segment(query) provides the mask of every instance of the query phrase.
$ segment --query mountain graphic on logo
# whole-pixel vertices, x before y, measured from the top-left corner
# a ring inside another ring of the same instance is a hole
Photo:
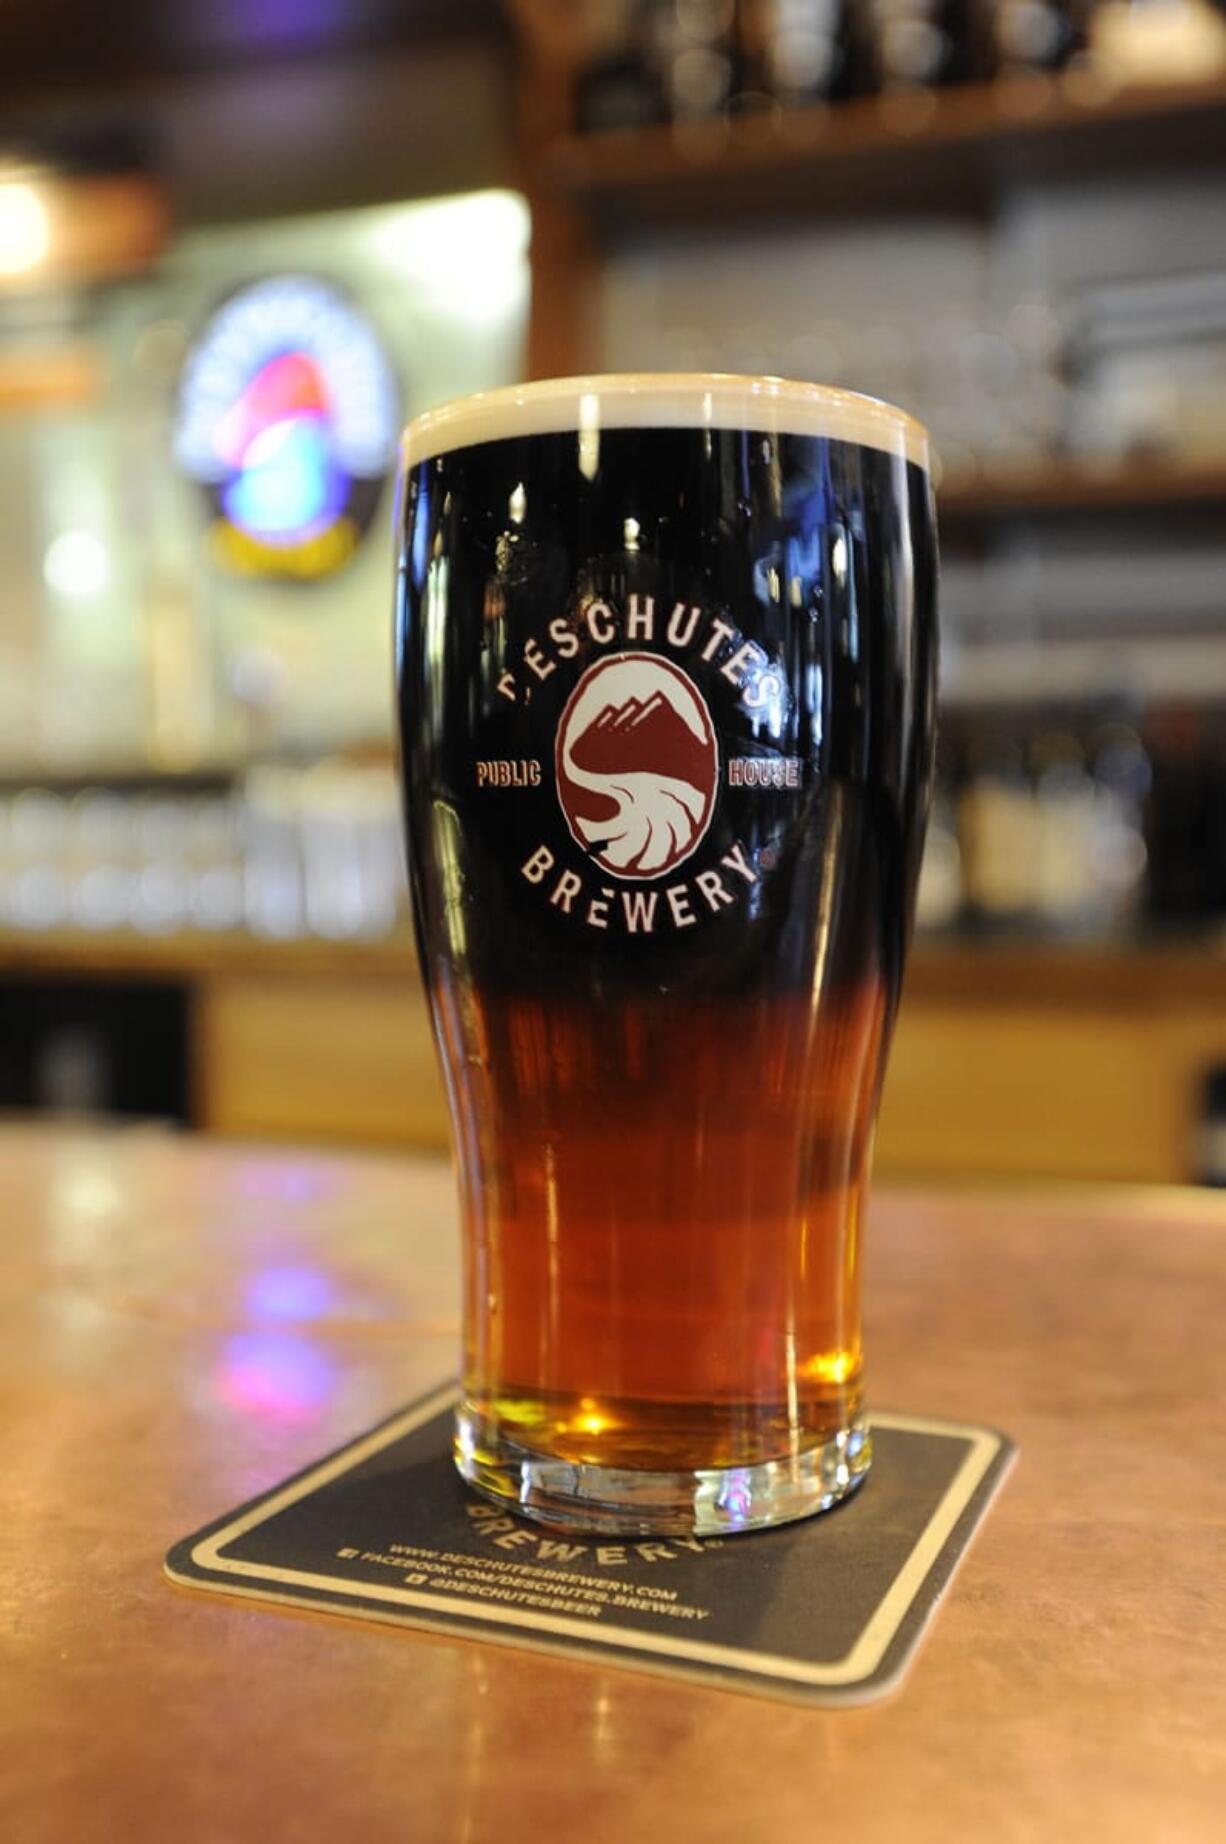
[[[559,797],[574,838],[606,869],[630,878],[658,876],[688,857],[707,828],[719,770],[715,737],[707,707],[693,682],[672,664],[649,655],[623,653],[598,662],[583,675],[562,716],[556,749]]]
[[[570,757],[576,766],[597,775],[613,775],[626,770],[646,771],[683,781],[702,790],[708,777],[706,748],[661,692],[656,692],[645,701],[632,697],[619,704],[608,703],[571,744]]]

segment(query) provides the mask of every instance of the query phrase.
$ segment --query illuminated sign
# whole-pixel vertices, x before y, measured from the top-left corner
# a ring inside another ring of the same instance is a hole
[[[175,454],[184,472],[205,489],[213,514],[208,543],[217,562],[236,573],[301,580],[327,576],[350,560],[376,509],[384,482],[395,460],[400,399],[391,366],[373,329],[334,285],[310,276],[290,275],[261,280],[234,293],[213,315],[183,368]]]

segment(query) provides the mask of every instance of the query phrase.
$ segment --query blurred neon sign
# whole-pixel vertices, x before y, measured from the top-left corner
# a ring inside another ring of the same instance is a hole
[[[214,313],[189,356],[182,376],[175,448],[178,464],[207,494],[213,516],[209,532],[210,551],[221,565],[239,574],[300,580],[329,575],[350,560],[372,519],[396,454],[400,397],[392,368],[374,329],[335,286],[308,274],[267,278],[239,289]]]

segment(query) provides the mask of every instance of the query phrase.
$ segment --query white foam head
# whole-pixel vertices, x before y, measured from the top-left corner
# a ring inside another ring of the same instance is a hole
[[[402,440],[402,464],[407,468],[442,454],[482,443],[530,435],[573,432],[591,438],[608,429],[649,429],[746,430],[764,434],[820,437],[863,445],[908,460],[928,470],[928,432],[905,412],[871,397],[831,387],[776,378],[698,373],[631,373],[546,380],[475,394],[421,414],[408,425]]]

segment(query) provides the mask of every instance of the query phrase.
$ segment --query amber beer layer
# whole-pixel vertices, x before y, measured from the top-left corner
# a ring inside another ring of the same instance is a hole
[[[420,419],[406,435],[395,646],[416,935],[451,1107],[463,1222],[464,1342],[456,1463],[474,1487],[549,1524],[627,1534],[747,1530],[824,1509],[856,1486],[871,1459],[863,1404],[859,1273],[873,1129],[911,919],[930,783],[935,663],[935,537],[923,431],[888,405],[810,385],[705,376],[568,380],[475,398]]]

